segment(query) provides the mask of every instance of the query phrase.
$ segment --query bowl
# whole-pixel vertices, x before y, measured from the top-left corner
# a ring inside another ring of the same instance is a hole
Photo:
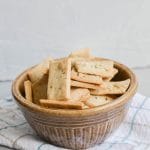
[[[18,76],[14,81],[12,85],[12,94],[27,121],[39,137],[51,144],[66,148],[73,149],[85,149],[101,143],[120,125],[124,118],[128,110],[129,103],[130,103],[132,98],[136,92],[137,88],[137,81],[135,76],[133,72],[129,68],[124,65],[114,61],[115,65],[119,72],[113,80],[115,81],[120,80],[124,80],[128,78],[132,79],[131,80],[130,85],[126,93],[121,96],[115,100],[107,104],[93,108],[81,110],[77,110],[51,109],[44,108],[37,105],[28,101],[24,97],[24,81],[27,80],[27,72],[34,67],[28,69]]]

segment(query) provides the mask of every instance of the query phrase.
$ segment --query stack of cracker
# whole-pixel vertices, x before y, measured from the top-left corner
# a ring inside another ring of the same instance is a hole
[[[109,60],[100,59],[94,58],[96,57],[91,56],[89,49],[82,49],[71,53],[68,57],[54,60],[50,58],[46,60],[32,69],[28,73],[29,80],[24,82],[26,99],[34,103],[42,106],[47,108],[76,109],[84,109],[91,108],[102,105],[106,104],[117,98],[119,96],[125,93],[128,88],[130,83],[130,78],[123,81],[111,81],[119,71],[114,67],[114,62]]]

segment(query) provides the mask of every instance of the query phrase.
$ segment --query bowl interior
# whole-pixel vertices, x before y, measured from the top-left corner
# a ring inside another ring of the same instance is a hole
[[[18,103],[35,111],[39,111],[47,113],[52,113],[60,115],[60,111],[64,115],[69,115],[67,114],[74,115],[87,115],[92,113],[93,114],[100,111],[106,111],[109,109],[110,109],[115,106],[122,105],[128,101],[135,93],[137,88],[137,81],[135,76],[133,72],[127,67],[122,64],[119,63],[114,61],[115,65],[115,69],[116,67],[119,71],[119,72],[113,79],[113,81],[119,81],[124,80],[130,78],[131,82],[130,81],[130,85],[126,93],[121,96],[116,100],[109,103],[105,105],[99,106],[98,107],[81,110],[75,111],[77,110],[59,110],[59,112],[57,112],[58,110],[53,109],[49,109],[43,108],[35,104],[27,102],[24,97],[25,96],[24,89],[24,81],[28,79],[27,72],[33,68],[33,67],[27,70],[17,77],[12,86],[12,93]]]
[[[116,76],[111,80],[114,81],[120,81],[130,78],[131,80],[131,75],[125,70],[123,70],[125,69],[121,67],[116,64],[115,65],[115,69],[116,67],[119,71]],[[19,85],[19,92],[21,93],[22,97],[26,98],[25,97],[24,84],[23,85],[24,81],[28,80],[27,72],[26,71],[22,79],[22,80]],[[31,70],[33,68],[32,66]]]

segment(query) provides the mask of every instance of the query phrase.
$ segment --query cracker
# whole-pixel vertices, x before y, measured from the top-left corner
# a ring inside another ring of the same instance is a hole
[[[74,67],[76,62],[79,61],[85,61],[86,59],[87,58],[79,57],[74,57],[76,58],[71,58],[71,65],[73,69]]]
[[[68,58],[66,58],[64,59],[52,62],[51,63],[49,71],[48,88],[47,93],[48,99],[57,100],[65,100],[70,99],[70,84],[71,68],[71,60]]]
[[[77,81],[71,80],[71,86],[74,87],[78,87],[90,89],[99,89],[100,85],[87,83]]]
[[[110,101],[114,99],[113,98],[108,96],[90,96],[92,97],[88,100],[84,102],[87,106],[91,108],[102,105],[106,104],[110,102],[112,102]]]
[[[130,79],[128,79],[123,81],[109,82],[105,82],[104,85],[106,86],[100,87],[101,88],[95,90],[91,90],[90,93],[93,95],[99,95],[114,94],[124,94],[128,88],[130,84]]]
[[[53,100],[41,99],[40,102],[41,106],[43,106],[47,108],[54,108],[69,109],[81,109],[85,108],[83,103],[79,101],[74,102],[72,101],[61,101]]]
[[[28,76],[32,83],[34,83],[40,79],[40,77],[41,79],[44,74],[48,74],[49,64],[52,60],[52,58],[48,57],[50,58],[45,59],[44,61],[33,68],[29,71],[28,72]]]
[[[53,62],[53,58],[49,56],[49,57],[43,60],[41,64],[42,66],[49,69],[49,64],[52,60]]]
[[[43,78],[41,78],[37,81],[35,83],[34,82],[32,86],[33,90],[33,101],[35,104],[39,104],[39,100],[42,99],[46,99],[47,97],[47,92],[48,78],[48,74],[46,74],[41,77]]]
[[[26,99],[32,102],[32,86],[31,81],[28,80],[24,82],[25,96]]]
[[[110,77],[111,75],[111,71],[113,68],[113,63],[114,65],[113,61],[107,60],[85,60],[87,61],[81,60],[79,60],[75,62],[75,68],[76,68],[78,72],[89,74],[100,75],[98,76],[105,77]]]
[[[71,74],[71,79],[78,81],[90,83],[97,84],[102,84],[103,82],[101,77],[96,75],[92,75],[80,73],[75,71],[75,69],[72,69]]]
[[[88,60],[94,58],[90,53],[91,49],[87,48],[83,48],[85,49],[81,49],[73,52],[69,55],[69,58],[71,58],[71,62],[72,66],[73,67],[76,61],[81,60]]]
[[[90,58],[92,57],[90,53],[91,49],[87,48],[82,49],[78,50],[77,50],[73,52],[68,56],[72,58],[77,57]]]
[[[113,68],[111,73],[112,75],[112,76],[105,78],[102,79],[105,81],[111,81],[118,72],[118,69],[114,68]]]
[[[90,97],[90,91],[88,89],[80,88],[71,88],[71,101],[85,101],[89,99]]]
[[[82,109],[88,109],[89,107],[89,105],[88,107],[85,103]]]

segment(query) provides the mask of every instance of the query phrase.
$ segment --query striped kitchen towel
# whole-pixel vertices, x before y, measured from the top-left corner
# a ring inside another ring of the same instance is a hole
[[[150,148],[150,98],[148,98],[137,93],[134,97],[129,109],[128,113],[123,122],[117,130],[108,138],[107,138],[103,144],[95,146],[95,147],[88,149],[91,150],[134,150],[132,149],[139,150],[149,150]],[[22,150],[63,150],[63,148],[60,148],[47,143],[41,140],[34,132],[30,127],[24,118],[22,114],[15,103],[12,99],[11,97],[8,97],[4,99],[0,99],[0,144],[1,146],[5,146],[11,148]]]

